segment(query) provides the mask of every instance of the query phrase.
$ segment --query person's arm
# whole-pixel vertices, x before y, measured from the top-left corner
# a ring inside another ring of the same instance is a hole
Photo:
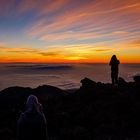
[[[120,61],[118,59],[118,64],[120,64]]]
[[[44,133],[46,140],[50,139],[48,137],[47,124],[47,122],[44,114],[43,112],[44,125]]]
[[[23,132],[24,134],[23,125],[23,118],[22,114],[21,114],[19,119],[17,123],[17,140],[22,140],[23,138],[23,134],[24,136]]]
[[[41,123],[42,121],[41,131],[41,135],[43,140],[48,140],[48,135],[47,128],[47,124],[45,116],[43,112],[43,107],[40,103],[39,105],[39,111],[41,114],[41,119],[42,117],[41,121],[42,119]]]
[[[42,123],[42,136],[43,140],[48,140],[47,127],[45,122],[43,125]]]
[[[109,65],[110,65],[111,67],[112,63],[110,59]]]

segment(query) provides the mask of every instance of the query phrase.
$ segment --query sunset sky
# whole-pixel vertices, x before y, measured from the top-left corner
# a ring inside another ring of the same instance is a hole
[[[113,54],[116,54],[122,63],[140,63],[140,0],[0,0],[0,62],[48,62],[52,63],[57,62],[95,62],[97,63],[108,62],[110,58]]]

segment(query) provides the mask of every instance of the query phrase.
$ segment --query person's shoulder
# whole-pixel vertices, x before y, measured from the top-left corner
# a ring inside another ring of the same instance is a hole
[[[37,115],[39,115],[39,119],[44,122],[46,122],[46,120],[45,116],[43,112],[42,112]]]

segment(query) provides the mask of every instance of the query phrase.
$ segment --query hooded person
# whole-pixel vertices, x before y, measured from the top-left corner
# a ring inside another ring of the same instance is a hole
[[[47,134],[46,121],[45,116],[43,112],[42,106],[38,101],[37,97],[33,95],[30,95],[27,100],[26,104],[26,108],[25,112],[20,115],[17,125],[17,134],[18,140],[47,140]]]

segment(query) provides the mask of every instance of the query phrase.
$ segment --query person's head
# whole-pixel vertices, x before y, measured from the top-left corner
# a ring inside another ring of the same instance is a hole
[[[40,109],[41,105],[38,101],[38,98],[36,96],[32,95],[31,95],[27,98],[26,107],[26,112],[40,112]]]
[[[116,55],[114,55],[111,57],[111,61],[117,61],[117,59]]]
[[[116,60],[114,59],[117,59],[116,55],[114,55],[113,54],[112,59]]]

